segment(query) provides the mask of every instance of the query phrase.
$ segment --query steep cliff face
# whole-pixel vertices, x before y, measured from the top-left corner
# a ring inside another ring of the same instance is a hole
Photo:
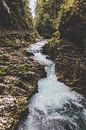
[[[39,0],[41,1],[37,1],[36,14],[35,22],[35,26],[38,31],[40,34],[41,35],[48,38],[52,37],[53,33],[54,33],[59,30],[58,29],[58,28],[60,24],[62,16],[72,7],[74,0],[50,0],[52,1],[48,0]]]
[[[18,31],[16,30],[28,30],[32,31],[33,29],[32,21],[31,16],[31,14],[28,8],[29,2],[26,0],[13,0],[15,1],[9,0],[0,0],[0,29],[14,30]]]
[[[19,118],[22,111],[26,111],[24,110],[27,109],[28,98],[36,91],[37,91],[37,86],[36,84],[39,78],[43,76],[43,67],[42,67],[38,64],[33,62],[30,58],[28,58],[25,52],[26,48],[31,44],[36,41],[35,38],[33,26],[32,21],[32,17],[28,7],[28,3],[29,4],[27,0],[0,0],[0,130],[13,130],[13,129]]]
[[[15,1],[7,0],[0,0],[0,42],[1,40],[0,45],[2,41],[3,43],[4,41],[2,40],[6,39],[5,42],[7,39],[7,43],[9,39],[10,42],[14,40],[16,43],[16,39],[22,39],[24,41],[28,41],[30,42],[35,41],[34,29],[33,24],[32,17],[29,6],[29,0],[13,0]]]
[[[65,1],[63,1],[58,11],[57,10],[57,14],[60,14],[60,21],[57,16],[57,19],[55,19],[55,25],[57,25],[58,26],[57,31],[49,42],[49,44],[44,47],[44,50],[46,53],[49,52],[49,55],[55,60],[56,66],[56,72],[59,79],[60,80],[64,82],[68,85],[72,87],[71,88],[81,93],[85,96],[86,96],[86,79],[85,81],[86,73],[86,35],[86,1],[84,0],[74,0],[73,2],[72,0],[71,6],[65,5],[64,3]],[[68,0],[66,1],[67,3],[68,1]],[[71,0],[70,1],[71,3]]]
[[[84,49],[86,40],[85,37],[86,39],[86,2],[85,0],[79,1],[77,0],[76,2],[75,0],[72,6],[67,12],[65,15],[64,14],[61,20],[61,23],[59,29],[61,33],[61,38],[63,38],[67,39],[67,40],[72,42],[76,44],[77,46],[81,45],[80,48],[81,46],[83,50]]]

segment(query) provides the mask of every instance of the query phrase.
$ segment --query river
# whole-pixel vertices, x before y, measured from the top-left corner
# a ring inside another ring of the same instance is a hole
[[[39,64],[44,65],[46,73],[46,77],[39,80],[38,83],[38,91],[29,101],[28,107],[29,111],[29,113],[27,116],[27,117],[24,122],[23,122],[19,125],[17,130],[86,130],[86,99],[82,96],[76,92],[71,90],[70,88],[63,83],[58,81],[58,79],[55,74],[55,63],[51,60],[48,57],[48,56],[41,53],[42,52],[42,48],[47,42],[46,40],[42,40],[42,41],[36,43],[30,46],[27,50],[29,53],[33,53],[33,56],[29,57],[31,58],[36,62],[41,63]]]

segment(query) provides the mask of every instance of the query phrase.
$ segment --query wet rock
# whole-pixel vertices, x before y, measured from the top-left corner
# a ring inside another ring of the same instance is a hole
[[[18,110],[19,112],[18,107],[18,103],[15,97],[14,97],[10,95],[3,95],[1,96],[0,97],[0,128],[1,130],[5,130],[5,129],[10,127],[14,120],[14,114],[18,114]]]
[[[24,47],[24,46],[19,47],[21,48],[16,48],[8,46],[9,47],[2,46],[0,49],[0,56],[1,60],[0,63],[0,122],[0,129],[4,129],[2,130],[9,129],[13,129],[16,123],[17,123],[20,116],[21,112],[25,111],[27,109],[27,105],[28,101],[27,101],[37,90],[37,81],[42,77],[45,75],[43,66],[41,66],[37,63],[32,60],[23,53]]]
[[[56,73],[59,80],[64,82],[66,84],[71,87],[71,89],[75,90],[82,94],[86,97],[86,78],[85,80],[86,74],[86,37],[86,1],[84,0],[80,1],[78,0],[74,0],[74,1],[71,7],[65,12],[66,11],[61,12],[62,14],[61,23],[60,21],[59,27],[60,37],[58,40],[58,36],[53,36],[53,37],[49,42],[49,44],[45,45],[44,48],[44,53],[45,53],[51,56],[54,61],[55,61],[56,65]],[[57,22],[58,24],[58,20],[57,18]],[[67,9],[67,7],[64,8]]]
[[[23,51],[24,55],[28,57],[30,56],[34,56],[34,54],[30,52],[29,53],[26,49],[24,50]]]
[[[80,93],[84,95],[85,97],[86,95],[86,79],[85,81],[86,73],[86,58],[79,48],[77,48],[74,44],[67,41],[60,41],[60,43],[59,44],[55,44],[54,46],[50,48],[49,45],[50,44],[46,45],[45,45],[44,49],[44,53],[45,53],[51,56],[51,58],[55,61],[56,67],[56,72],[58,79],[59,80],[63,82],[67,85],[71,87],[72,90],[75,90]]]
[[[44,74],[42,73],[43,67],[36,63],[33,63],[33,61],[26,57],[24,53],[23,52],[24,49],[34,42],[35,42],[35,35],[34,33],[32,20],[30,11],[27,5],[28,5],[28,1],[18,0],[10,1],[12,0],[0,0],[0,130],[4,130],[8,129],[12,130],[17,122],[22,111],[24,111],[27,107],[27,100],[36,90],[37,92],[37,84],[36,84],[39,78],[43,76]]]

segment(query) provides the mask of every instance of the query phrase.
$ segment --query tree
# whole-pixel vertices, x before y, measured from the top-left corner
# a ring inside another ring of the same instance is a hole
[[[50,9],[49,3],[48,2],[50,1],[46,0],[39,0],[41,1],[38,0],[36,6],[37,4],[36,9],[36,13],[35,22],[35,26],[39,34],[47,38],[50,38],[52,35],[56,30],[54,26],[53,27],[54,23],[53,25],[53,20],[50,15],[49,13],[51,12],[49,11]]]

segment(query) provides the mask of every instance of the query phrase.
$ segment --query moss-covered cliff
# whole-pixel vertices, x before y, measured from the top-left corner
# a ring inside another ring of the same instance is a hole
[[[64,14],[66,14],[67,11],[72,7],[74,0],[40,0],[40,1],[38,0],[37,3],[36,10],[35,25],[35,26],[40,34],[46,37],[49,37],[50,38],[54,32],[58,31],[58,27],[60,26],[61,19]],[[49,27],[49,25],[51,21],[51,25]],[[49,20],[46,20],[47,19]]]
[[[70,8],[69,9],[66,13],[61,19],[61,23],[59,27],[59,31],[61,32],[61,38],[64,38],[71,42],[75,43],[76,45],[82,47],[83,50],[85,48],[86,32],[86,1],[84,0],[76,0],[78,1],[74,1],[72,7]]]
[[[51,7],[52,14],[55,14],[55,15],[53,18],[53,22],[55,29],[56,27],[56,31],[53,35],[52,33],[51,39],[49,42],[49,44],[44,47],[44,51],[50,55],[56,63],[56,72],[59,79],[60,80],[64,82],[68,85],[71,86],[72,89],[76,90],[86,96],[86,79],[85,81],[86,73],[86,33],[86,1],[84,0],[64,0],[62,1],[57,1],[57,4],[54,4],[52,9]],[[54,0],[51,1],[55,2]],[[46,0],[45,3],[47,2]],[[55,13],[54,12],[55,10]],[[51,18],[51,15],[50,16]]]
[[[33,27],[32,18],[28,5],[29,4],[27,0],[0,0],[0,130],[13,130],[13,129],[19,118],[22,111],[26,111],[25,110],[27,107],[28,98],[36,91],[37,91],[37,86],[36,84],[38,80],[42,75],[43,77],[43,67],[36,63],[33,63],[33,61],[27,57],[26,52],[25,53],[26,47],[27,47],[34,42],[35,42],[34,28]]]
[[[15,1],[7,0],[0,0],[0,30],[3,29],[7,30],[6,29],[8,30],[6,31],[10,30],[14,30],[12,31],[17,30],[15,31],[19,30],[17,31],[22,30],[28,30],[32,31],[33,29],[31,14],[28,7],[29,3],[28,0],[13,0]]]
[[[13,42],[13,40],[16,41],[16,39],[21,39],[25,41],[35,41],[34,29],[33,24],[32,17],[29,7],[29,0],[13,0],[15,1],[7,0],[0,0],[0,42],[1,40],[0,45],[4,38],[5,40],[6,38],[5,42],[7,39],[7,42],[12,40]]]
[[[64,38],[77,44],[78,46],[77,42],[78,43],[86,44],[82,42],[86,41],[85,40],[86,28],[86,1],[84,0],[52,0],[41,0],[37,2],[37,6],[36,13],[37,14],[35,20],[36,27],[39,32],[41,31],[41,34],[45,36],[49,35],[45,33],[48,33],[49,33],[51,28],[55,30],[51,31],[50,37],[52,37],[53,33],[55,33],[54,35],[58,37],[58,33],[55,32],[59,32],[59,38]],[[46,26],[47,23],[49,25],[50,20],[51,22],[52,20],[51,26]],[[48,21],[46,20],[44,19],[48,19]],[[46,14],[48,15],[45,15]],[[41,26],[42,25],[44,26]],[[46,31],[47,29],[47,32]]]

